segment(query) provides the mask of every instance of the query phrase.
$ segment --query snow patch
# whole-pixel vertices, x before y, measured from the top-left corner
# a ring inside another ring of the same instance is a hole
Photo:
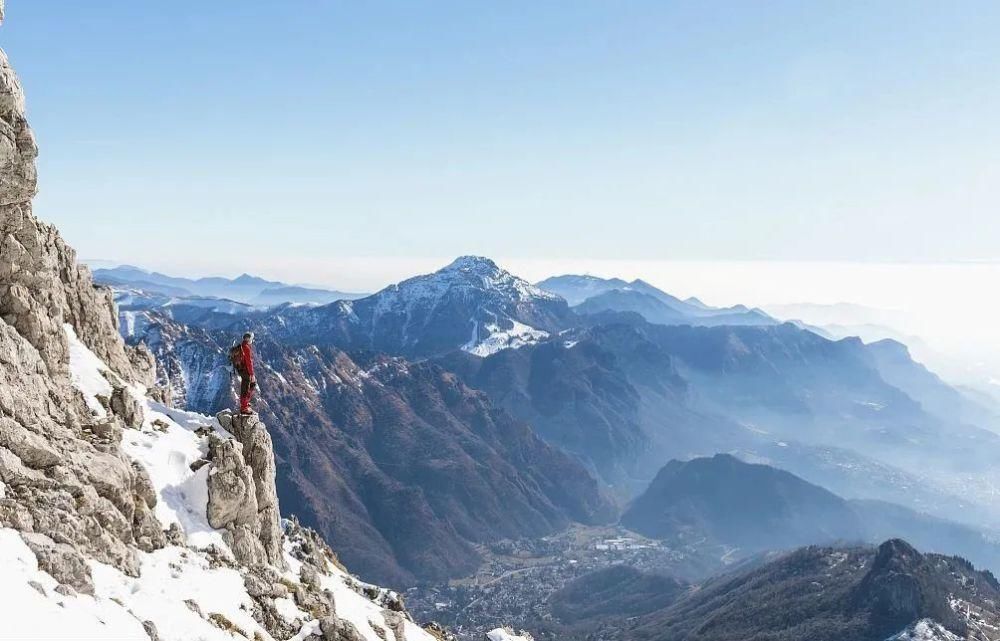
[[[158,500],[154,509],[157,517],[165,527],[176,522],[186,534],[188,545],[197,549],[203,549],[213,544],[224,550],[228,550],[220,532],[209,525],[207,518],[207,478],[210,466],[204,465],[195,472],[191,468],[191,464],[207,456],[207,442],[194,431],[199,429],[217,432],[224,437],[216,420],[198,414],[170,409],[160,404],[144,401],[145,418],[141,430],[125,430],[123,434],[122,450],[145,467],[158,493]]]
[[[523,631],[518,635],[508,628],[497,628],[487,633],[487,637],[488,641],[534,641],[533,637],[528,633]]]
[[[962,638],[950,632],[942,626],[934,621],[929,619],[923,619],[913,624],[909,627],[901,632],[887,639],[887,641],[961,641]]]
[[[113,388],[102,372],[109,371],[105,364],[88,348],[79,340],[73,327],[68,323],[63,325],[69,344],[70,368],[71,382],[83,395],[88,407],[92,413],[99,417],[104,417],[108,414],[96,396],[110,397]]]
[[[112,567],[94,561],[90,563],[95,585],[95,595],[100,599],[120,602],[140,620],[150,620],[156,624],[160,638],[164,641],[198,639],[209,641],[232,641],[234,635],[215,626],[207,618],[214,614],[220,615],[244,632],[247,638],[253,638],[255,631],[269,639],[266,631],[252,617],[253,602],[245,590],[242,577],[236,570],[225,568],[212,569],[204,556],[179,547],[172,546],[150,553],[140,553],[141,566],[139,579],[128,577]],[[201,615],[184,602],[193,601],[201,609]]]
[[[290,623],[296,620],[303,620],[311,618],[299,610],[292,598],[288,597],[283,597],[274,599],[275,608],[280,616]]]
[[[546,332],[529,326],[512,319],[508,319],[513,326],[509,329],[503,330],[497,325],[492,323],[485,325],[486,337],[480,340],[478,322],[474,327],[472,340],[462,347],[463,351],[482,357],[486,357],[506,349],[515,349],[544,340],[550,335]]]

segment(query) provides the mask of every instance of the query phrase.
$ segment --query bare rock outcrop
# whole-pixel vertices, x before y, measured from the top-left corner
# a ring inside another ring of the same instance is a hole
[[[38,151],[34,136],[25,116],[25,102],[22,87],[5,54],[0,51],[0,317],[38,350],[51,375],[66,374],[68,359],[68,344],[62,325],[68,322],[83,339],[84,343],[113,369],[134,381],[148,375],[134,376],[133,361],[119,336],[112,294],[109,289],[94,287],[88,267],[77,264],[75,252],[63,241],[55,227],[37,220],[32,214],[31,201],[36,192],[37,177],[35,163]]]
[[[18,529],[44,569],[64,583],[84,593],[93,589],[87,559],[97,559],[133,576],[138,574],[137,549],[156,549],[166,543],[163,529],[151,511],[156,501],[147,476],[120,452],[114,439],[95,436],[96,424],[102,421],[107,433],[142,421],[140,405],[126,391],[124,382],[148,379],[152,361],[144,351],[127,348],[118,335],[115,310],[110,291],[94,287],[88,269],[77,265],[75,252],[65,244],[54,227],[34,218],[30,204],[36,190],[36,142],[25,117],[25,104],[20,82],[0,51],[0,479],[5,487],[0,503],[0,526]],[[96,416],[70,382],[70,342],[64,325],[69,325],[84,343],[118,374],[108,374],[120,392],[110,402],[112,411],[105,417]]]
[[[227,410],[217,415],[220,425],[236,438],[230,439],[214,439],[210,444],[209,458],[213,466],[208,478],[208,520],[213,527],[225,529],[224,537],[233,550],[238,561],[247,565],[266,564],[284,567],[281,545],[282,537],[275,481],[276,472],[272,442],[265,426],[256,415],[233,415]]]

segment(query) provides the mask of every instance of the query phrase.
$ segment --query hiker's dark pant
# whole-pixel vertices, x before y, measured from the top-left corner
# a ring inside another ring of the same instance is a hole
[[[251,383],[250,376],[245,374],[241,374],[240,399],[240,411],[245,412],[249,411],[250,402],[255,386]]]

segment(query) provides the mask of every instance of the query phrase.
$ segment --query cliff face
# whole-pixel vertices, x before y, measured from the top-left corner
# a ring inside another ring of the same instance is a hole
[[[147,350],[127,350],[118,337],[110,292],[93,288],[88,271],[75,265],[75,256],[52,227],[35,219],[30,208],[36,187],[35,159],[38,151],[25,117],[25,105],[21,85],[5,57],[0,51],[0,364],[0,479],[6,487],[0,506],[0,523],[25,533],[25,541],[38,555],[40,565],[63,582],[86,592],[93,589],[85,557],[105,562],[132,576],[138,572],[137,549],[151,550],[163,546],[166,538],[151,511],[155,503],[147,476],[115,447],[123,425],[138,418],[126,409],[135,406],[125,380],[148,381],[155,365]],[[120,374],[109,381],[108,409],[95,413],[73,388],[69,368],[71,335],[80,335],[85,344]]]
[[[148,353],[132,353],[118,339],[118,331],[111,290],[94,288],[88,267],[77,265],[75,252],[65,244],[54,227],[39,221],[32,215],[31,200],[36,190],[35,159],[38,153],[33,133],[25,117],[25,103],[21,86],[6,57],[0,51],[0,316],[37,350],[50,376],[59,377],[67,374],[68,344],[63,327],[64,322],[71,324],[87,346],[114,370],[128,377],[148,380],[154,364]]]
[[[321,537],[294,521],[281,523],[275,484],[275,455],[266,427],[254,417],[206,416],[176,411],[151,399],[164,397],[151,388],[156,362],[145,347],[128,348],[119,336],[111,293],[96,286],[54,227],[37,220],[32,213],[37,149],[27,121],[21,85],[0,51],[0,567],[0,592],[4,598],[4,633],[18,638],[224,639],[234,638],[362,641],[415,641],[446,637],[443,631],[415,626],[395,594],[349,576]]]

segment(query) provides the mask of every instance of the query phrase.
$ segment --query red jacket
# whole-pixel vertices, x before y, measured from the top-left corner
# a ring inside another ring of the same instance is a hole
[[[242,347],[242,359],[245,370],[249,376],[254,376],[253,361],[250,345],[247,341],[243,341],[241,345]]]

